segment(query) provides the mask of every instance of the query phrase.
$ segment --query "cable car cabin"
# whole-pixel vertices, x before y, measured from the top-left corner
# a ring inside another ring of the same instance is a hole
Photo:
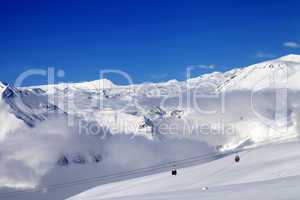
[[[172,171],[172,176],[176,176],[177,175],[177,171],[178,170],[174,169]]]
[[[235,158],[235,162],[239,162],[240,160],[240,159],[239,155],[236,155]]]

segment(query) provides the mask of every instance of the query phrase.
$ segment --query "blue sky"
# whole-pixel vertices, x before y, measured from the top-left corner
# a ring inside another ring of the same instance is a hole
[[[13,83],[20,73],[32,68],[46,69],[50,67],[65,70],[65,78],[57,78],[57,81],[73,82],[94,80],[98,78],[100,69],[118,69],[127,72],[133,79],[137,83],[148,81],[162,81],[172,79],[183,80],[186,68],[191,65],[202,67],[193,72],[194,76],[216,70],[223,71],[239,66],[243,66],[286,54],[295,53],[300,54],[300,14],[300,1],[294,0],[277,1],[273,0],[263,1],[259,0],[239,1],[229,0],[225,1],[177,0],[118,0],[94,1],[86,0],[68,1],[0,0],[0,80]],[[25,85],[45,84],[47,80],[43,77],[34,76],[26,80]],[[108,77],[117,83],[123,84],[125,80],[116,76]]]

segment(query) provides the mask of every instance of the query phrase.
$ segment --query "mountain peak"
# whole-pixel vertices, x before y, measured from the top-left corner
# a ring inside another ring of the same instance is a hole
[[[111,88],[115,86],[115,85],[111,80],[107,79],[98,79],[100,80],[92,81],[92,83],[96,84],[101,87],[104,88]]]
[[[0,81],[0,98],[2,98],[2,95],[5,90],[6,90],[7,86],[7,85]]]
[[[75,83],[71,83],[67,85],[73,87],[75,86],[76,88],[85,89],[94,89],[92,88],[109,89],[115,87],[115,84],[111,81],[107,79],[98,79],[98,80],[86,82]]]
[[[283,56],[279,58],[280,61],[295,62],[300,63],[300,55],[294,54],[288,54],[290,55]]]

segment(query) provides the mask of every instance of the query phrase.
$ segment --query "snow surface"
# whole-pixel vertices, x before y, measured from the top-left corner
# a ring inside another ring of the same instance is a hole
[[[178,175],[175,177],[168,172],[144,177],[100,186],[84,192],[69,199],[70,200],[123,199],[121,200],[166,199],[213,199],[211,200],[227,199],[300,199],[300,193],[298,189],[298,185],[300,180],[300,157],[299,142],[290,142],[290,143],[271,145],[256,149],[240,152],[241,161],[238,163],[234,163],[234,155],[229,156],[196,166],[182,169],[178,169]]]

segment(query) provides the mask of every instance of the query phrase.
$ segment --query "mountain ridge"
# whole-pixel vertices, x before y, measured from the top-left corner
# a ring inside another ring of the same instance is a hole
[[[225,82],[229,80],[225,78],[229,76],[229,78],[238,74],[237,72],[244,71],[248,68],[252,68],[255,66],[259,66],[270,65],[274,63],[275,67],[280,64],[284,65],[294,63],[300,64],[300,55],[294,54],[287,54],[289,55],[282,56],[275,59],[265,61],[254,64],[249,66],[243,67],[234,68],[224,72],[217,71],[205,74],[185,80],[186,81],[179,81],[175,79],[168,80],[163,82],[153,83],[144,83],[129,85],[117,85],[108,79],[102,79],[84,82],[70,83],[61,83],[52,85],[48,85],[32,86],[26,88],[40,88],[44,90],[48,90],[50,88],[54,88],[62,90],[67,89],[108,89],[132,87],[139,87],[145,85],[173,85],[175,84],[180,85],[188,83],[191,83],[199,81],[208,81],[217,80],[218,84],[221,82],[218,88],[220,88],[220,85],[223,85],[222,81]],[[233,88],[236,89],[238,88]]]

